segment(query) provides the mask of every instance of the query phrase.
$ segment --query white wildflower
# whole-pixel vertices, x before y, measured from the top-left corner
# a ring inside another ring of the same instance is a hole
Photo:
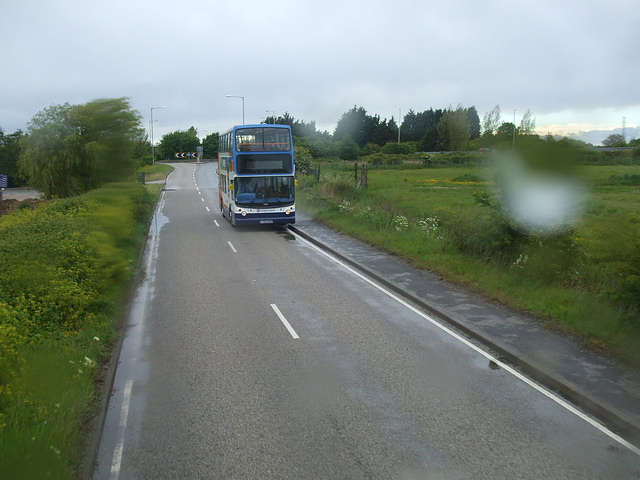
[[[394,228],[398,231],[402,231],[408,228],[408,221],[406,217],[401,215],[399,215],[395,217],[394,216],[393,223]]]

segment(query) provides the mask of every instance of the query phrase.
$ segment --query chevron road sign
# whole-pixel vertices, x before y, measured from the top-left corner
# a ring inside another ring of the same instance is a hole
[[[177,159],[194,158],[194,159],[199,157],[202,155],[198,152],[199,153],[193,152],[178,152],[173,155]]]

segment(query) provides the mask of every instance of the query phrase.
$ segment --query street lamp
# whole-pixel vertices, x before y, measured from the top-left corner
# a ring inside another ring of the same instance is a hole
[[[242,100],[243,121],[243,126],[245,123],[245,117],[244,100],[244,96],[230,95],[226,95],[227,98],[241,98]]]
[[[163,109],[167,107],[165,106],[158,106],[156,107],[151,107],[151,138],[152,158],[152,162],[154,166],[155,164],[155,152],[154,148],[153,129],[153,110],[156,109]]]
[[[515,150],[515,143],[516,125],[516,109],[514,109],[513,118],[513,143],[512,150]]]

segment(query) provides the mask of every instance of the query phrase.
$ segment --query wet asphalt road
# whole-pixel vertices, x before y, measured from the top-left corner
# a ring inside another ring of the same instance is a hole
[[[283,228],[233,228],[219,215],[214,164],[204,164],[193,175],[194,165],[180,165],[170,176],[156,216],[145,262],[146,277],[138,292],[124,342],[105,425],[94,478],[423,478],[446,479],[499,478],[640,478],[640,456],[534,388],[476,349],[475,343],[462,340],[432,323],[436,318],[394,298]]]

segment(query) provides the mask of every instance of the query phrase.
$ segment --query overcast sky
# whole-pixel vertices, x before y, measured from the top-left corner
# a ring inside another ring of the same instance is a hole
[[[536,119],[538,133],[576,134],[597,130],[581,137],[596,145],[610,133],[620,133],[625,116],[627,140],[640,137],[640,6],[637,0],[413,0],[225,0],[109,0],[0,0],[0,126],[8,133],[25,128],[35,114],[53,104],[82,104],[98,98],[129,97],[149,127],[151,107],[167,106],[153,111],[155,141],[168,132],[196,127],[201,137],[242,123],[242,100],[225,95],[244,96],[246,123],[257,123],[269,115],[287,113],[332,133],[341,115],[356,105],[384,119],[398,118],[400,112],[475,105],[480,118],[497,104],[501,107],[503,121],[519,121],[529,108]]]

